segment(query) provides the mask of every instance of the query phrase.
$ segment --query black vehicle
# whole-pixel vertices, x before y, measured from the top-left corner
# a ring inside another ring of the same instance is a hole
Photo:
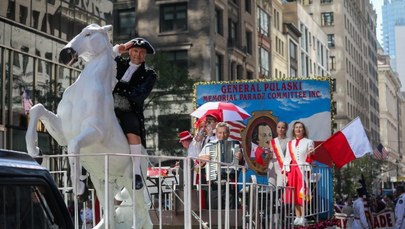
[[[40,165],[31,157],[27,153],[5,150],[0,150],[0,229],[73,229],[74,227],[69,213],[61,194],[48,170]]]

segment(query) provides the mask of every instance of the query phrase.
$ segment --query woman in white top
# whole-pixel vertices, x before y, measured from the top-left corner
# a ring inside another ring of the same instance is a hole
[[[270,183],[276,186],[283,186],[283,175],[281,171],[284,164],[284,160],[286,153],[287,144],[290,139],[286,136],[288,128],[288,124],[285,122],[279,121],[276,128],[277,137],[270,140],[270,148],[273,156],[269,164],[268,170],[269,180]]]
[[[309,199],[307,187],[306,177],[305,174],[311,170],[310,163],[307,162],[307,157],[309,157],[312,152],[314,148],[314,141],[307,138],[307,131],[305,126],[302,122],[298,121],[293,124],[292,136],[292,140],[288,142],[286,152],[286,156],[284,162],[284,169],[287,173],[288,185],[294,187],[294,198],[296,218],[294,221],[294,225],[305,225],[306,221],[304,215],[304,210],[303,208],[305,200]]]

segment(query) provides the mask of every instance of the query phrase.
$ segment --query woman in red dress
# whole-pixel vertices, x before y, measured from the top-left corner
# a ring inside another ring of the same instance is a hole
[[[287,171],[288,186],[293,187],[294,191],[293,190],[296,217],[294,221],[294,225],[305,225],[306,221],[304,214],[304,201],[309,200],[309,196],[306,179],[307,176],[302,174],[307,174],[310,172],[311,168],[308,158],[312,153],[314,148],[314,144],[313,140],[308,139],[307,131],[305,126],[302,122],[298,121],[293,124],[292,136],[292,140],[287,143],[286,155],[284,163],[284,169],[286,173]]]

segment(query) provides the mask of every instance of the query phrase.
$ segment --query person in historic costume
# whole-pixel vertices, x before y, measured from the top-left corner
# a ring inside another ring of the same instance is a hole
[[[286,154],[287,144],[290,139],[286,135],[288,128],[288,124],[285,122],[278,122],[276,127],[277,137],[272,139],[270,142],[270,148],[273,156],[269,164],[268,169],[269,182],[274,185],[279,187],[284,185],[283,177],[282,171],[284,163],[284,159]]]
[[[357,189],[358,197],[353,203],[353,210],[354,220],[352,224],[352,229],[367,229],[370,227],[369,226],[365,211],[365,202],[367,194],[367,189],[366,191],[365,187],[362,187]]]
[[[284,162],[284,169],[287,173],[288,185],[294,187],[294,192],[291,194],[294,195],[295,212],[296,216],[294,223],[296,225],[305,225],[306,223],[304,207],[304,201],[308,201],[310,197],[307,185],[308,185],[308,178],[307,176],[311,169],[310,165],[307,158],[311,155],[314,148],[314,141],[307,138],[308,134],[305,126],[302,122],[298,121],[293,124],[292,135],[293,139],[287,143],[286,156]]]
[[[144,122],[144,102],[151,92],[157,79],[157,75],[155,71],[146,65],[145,58],[147,54],[154,54],[155,51],[151,44],[144,38],[136,38],[124,44],[115,45],[113,51],[118,55],[115,59],[117,66],[117,73],[116,77],[118,81],[113,90],[115,113],[128,140],[131,154],[140,155],[142,151],[142,147],[146,148],[146,134]],[[135,189],[141,189],[143,185],[140,166],[141,157],[133,157],[133,161],[135,180]],[[124,53],[129,53],[129,59],[119,56]]]
[[[396,189],[395,193],[397,196],[398,197],[397,201],[395,205],[395,224],[394,228],[397,229],[405,229],[405,191],[404,186],[397,186]]]

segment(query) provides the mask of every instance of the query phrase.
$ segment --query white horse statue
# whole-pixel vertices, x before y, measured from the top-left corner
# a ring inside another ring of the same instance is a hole
[[[106,203],[105,196],[104,157],[82,156],[88,154],[105,154],[109,153],[130,154],[129,145],[115,115],[114,110],[112,91],[116,82],[115,75],[116,66],[111,44],[108,37],[108,33],[113,27],[109,25],[101,27],[93,24],[85,28],[60,51],[60,61],[66,64],[71,65],[77,61],[79,56],[87,62],[85,67],[75,82],[64,91],[62,99],[57,108],[57,114],[50,112],[41,104],[37,104],[30,109],[30,119],[26,136],[27,151],[32,156],[39,156],[36,127],[39,120],[43,123],[50,134],[61,146],[67,146],[67,155],[83,155],[79,157],[69,157],[73,187],[74,192],[79,195],[84,192],[84,183],[79,181],[82,166],[88,171],[95,188],[99,200],[104,211],[108,211],[110,217],[104,219],[94,228],[121,228],[125,229],[132,228],[152,228],[149,212],[150,207],[145,188],[138,190],[133,190],[132,162],[127,156],[109,156],[108,203]],[[114,208],[114,196],[122,190],[130,201],[135,197],[135,206]],[[143,157],[143,174],[146,174],[146,159]],[[133,194],[131,198],[131,190]]]

